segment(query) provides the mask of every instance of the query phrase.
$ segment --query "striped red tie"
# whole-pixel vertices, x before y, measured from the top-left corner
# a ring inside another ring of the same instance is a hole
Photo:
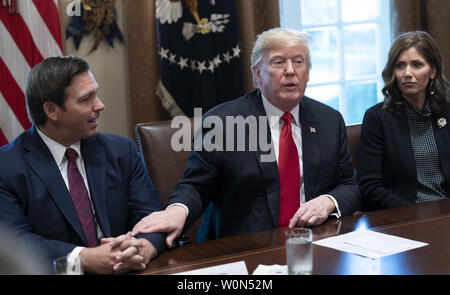
[[[88,246],[89,247],[94,247],[99,244],[93,212],[87,190],[83,179],[81,173],[80,173],[76,164],[77,153],[73,148],[68,148],[65,154],[68,160],[67,174],[69,183],[69,191],[85,234]]]
[[[278,226],[283,227],[288,226],[291,219],[300,205],[300,173],[298,151],[292,136],[291,123],[293,116],[289,113],[285,113],[282,117],[284,124],[282,128],[280,136],[279,149],[278,164],[280,183],[280,193],[279,216]]]

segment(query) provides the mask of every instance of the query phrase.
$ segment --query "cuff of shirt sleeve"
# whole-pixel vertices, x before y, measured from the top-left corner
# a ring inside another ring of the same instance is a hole
[[[72,268],[80,254],[80,252],[86,247],[75,247],[67,256],[68,263],[68,267],[71,268]]]
[[[340,212],[339,206],[336,200],[333,196],[329,195],[324,195],[330,198],[334,204],[335,206],[335,211],[332,211],[334,212],[329,215],[334,216],[337,218],[338,218],[342,217],[341,210]]]

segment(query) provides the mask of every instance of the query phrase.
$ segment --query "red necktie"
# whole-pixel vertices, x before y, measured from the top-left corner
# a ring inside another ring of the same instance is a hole
[[[279,216],[278,226],[281,227],[288,226],[290,220],[300,206],[300,173],[298,151],[292,136],[291,123],[293,116],[289,113],[285,113],[282,117],[284,124],[282,128],[280,136],[279,149],[278,164],[280,183],[280,193]]]
[[[65,154],[68,160],[67,173],[69,184],[69,191],[85,234],[88,246],[89,247],[97,246],[99,243],[97,235],[96,226],[90,200],[88,194],[83,178],[76,164],[77,153],[73,148],[68,148]]]

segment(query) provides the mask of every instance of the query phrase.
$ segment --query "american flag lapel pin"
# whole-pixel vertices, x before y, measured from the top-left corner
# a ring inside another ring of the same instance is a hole
[[[317,132],[315,127],[310,126],[310,132],[314,134],[318,133]]]

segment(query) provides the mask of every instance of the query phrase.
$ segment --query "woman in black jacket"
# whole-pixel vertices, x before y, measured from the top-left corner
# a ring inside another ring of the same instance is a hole
[[[358,176],[363,194],[363,211],[403,206],[409,204],[444,199],[450,195],[450,106],[448,100],[448,89],[449,83],[444,76],[442,59],[436,43],[428,33],[421,31],[415,31],[402,34],[396,38],[390,50],[388,60],[382,74],[385,85],[382,91],[385,98],[384,102],[377,104],[366,111],[362,126],[358,165]]]

